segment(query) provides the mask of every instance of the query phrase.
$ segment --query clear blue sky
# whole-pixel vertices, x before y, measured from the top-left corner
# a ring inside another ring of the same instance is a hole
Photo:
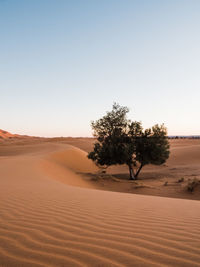
[[[110,110],[114,101],[127,106],[131,109],[129,118],[143,122],[144,127],[149,127],[156,123],[165,123],[170,135],[181,134],[200,134],[200,0],[195,0],[89,0],[23,0],[0,0],[0,128],[15,133],[45,136],[91,136],[90,120],[95,120],[104,115],[105,111]]]

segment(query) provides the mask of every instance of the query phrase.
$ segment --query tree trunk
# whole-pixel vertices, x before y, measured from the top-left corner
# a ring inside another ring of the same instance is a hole
[[[130,180],[134,180],[135,178],[133,170],[133,168],[130,164],[129,166],[128,164],[129,168]]]
[[[144,165],[142,164],[141,164],[137,171],[135,175],[135,179],[137,179],[139,174],[141,170]]]

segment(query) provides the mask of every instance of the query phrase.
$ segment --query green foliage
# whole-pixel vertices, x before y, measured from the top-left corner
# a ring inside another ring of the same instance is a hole
[[[97,165],[104,166],[108,166],[118,164],[126,164],[129,166],[130,176],[131,179],[136,179],[140,171],[144,165],[151,164],[159,165],[164,163],[169,156],[169,144],[167,136],[167,131],[164,125],[156,125],[149,129],[143,130],[141,122],[132,122],[126,118],[129,111],[128,107],[122,107],[118,104],[114,103],[112,111],[108,112],[100,119],[92,123],[93,135],[97,138],[97,142],[94,145],[93,151],[88,154],[88,158],[93,160]],[[140,165],[137,170],[138,163]]]
[[[164,125],[158,126],[160,125],[156,125],[149,129],[144,130],[146,131],[141,132],[139,138],[137,138],[135,142],[136,148],[136,155],[135,160],[139,162],[143,165],[152,164],[156,165],[160,165],[164,163],[169,156],[169,144],[167,136],[167,131]]]
[[[127,162],[125,161],[131,160],[132,150],[130,154],[131,147],[130,140],[127,134],[128,130],[129,122],[126,115],[129,111],[127,107],[122,107],[115,103],[114,103],[112,111],[107,113],[104,117],[96,121],[91,123],[93,131],[93,135],[97,138],[97,142],[94,145],[94,150],[88,154],[88,158],[93,160],[99,165],[106,165],[108,166],[118,164],[123,164]]]
[[[100,142],[104,140],[107,137],[115,135],[119,135],[126,132],[129,122],[127,118],[127,114],[130,110],[126,107],[122,107],[118,104],[114,102],[112,112],[107,112],[107,114],[98,120],[96,121],[92,121],[91,125],[93,130],[93,134],[98,140]]]

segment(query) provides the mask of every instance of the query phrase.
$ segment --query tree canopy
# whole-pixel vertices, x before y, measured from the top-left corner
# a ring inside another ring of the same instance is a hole
[[[94,145],[93,151],[88,154],[88,158],[93,160],[98,165],[106,167],[117,164],[125,164],[129,167],[130,179],[137,179],[140,172],[143,167],[148,164],[152,164],[159,165],[164,163],[169,156],[169,144],[167,136],[167,129],[163,124],[159,126],[158,124],[148,129],[143,129],[141,122],[134,121],[134,123],[126,117],[129,109],[114,102],[112,111],[107,112],[105,116],[96,121],[92,121],[91,125],[93,130],[93,134],[97,140]]]

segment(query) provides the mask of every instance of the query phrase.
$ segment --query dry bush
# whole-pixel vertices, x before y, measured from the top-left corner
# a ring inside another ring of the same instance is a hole
[[[180,178],[177,182],[177,183],[181,183],[184,182],[184,177]]]
[[[200,185],[200,180],[199,180],[196,178],[192,179],[191,181],[191,178],[188,182],[187,189],[189,192],[193,192],[196,187]]]

